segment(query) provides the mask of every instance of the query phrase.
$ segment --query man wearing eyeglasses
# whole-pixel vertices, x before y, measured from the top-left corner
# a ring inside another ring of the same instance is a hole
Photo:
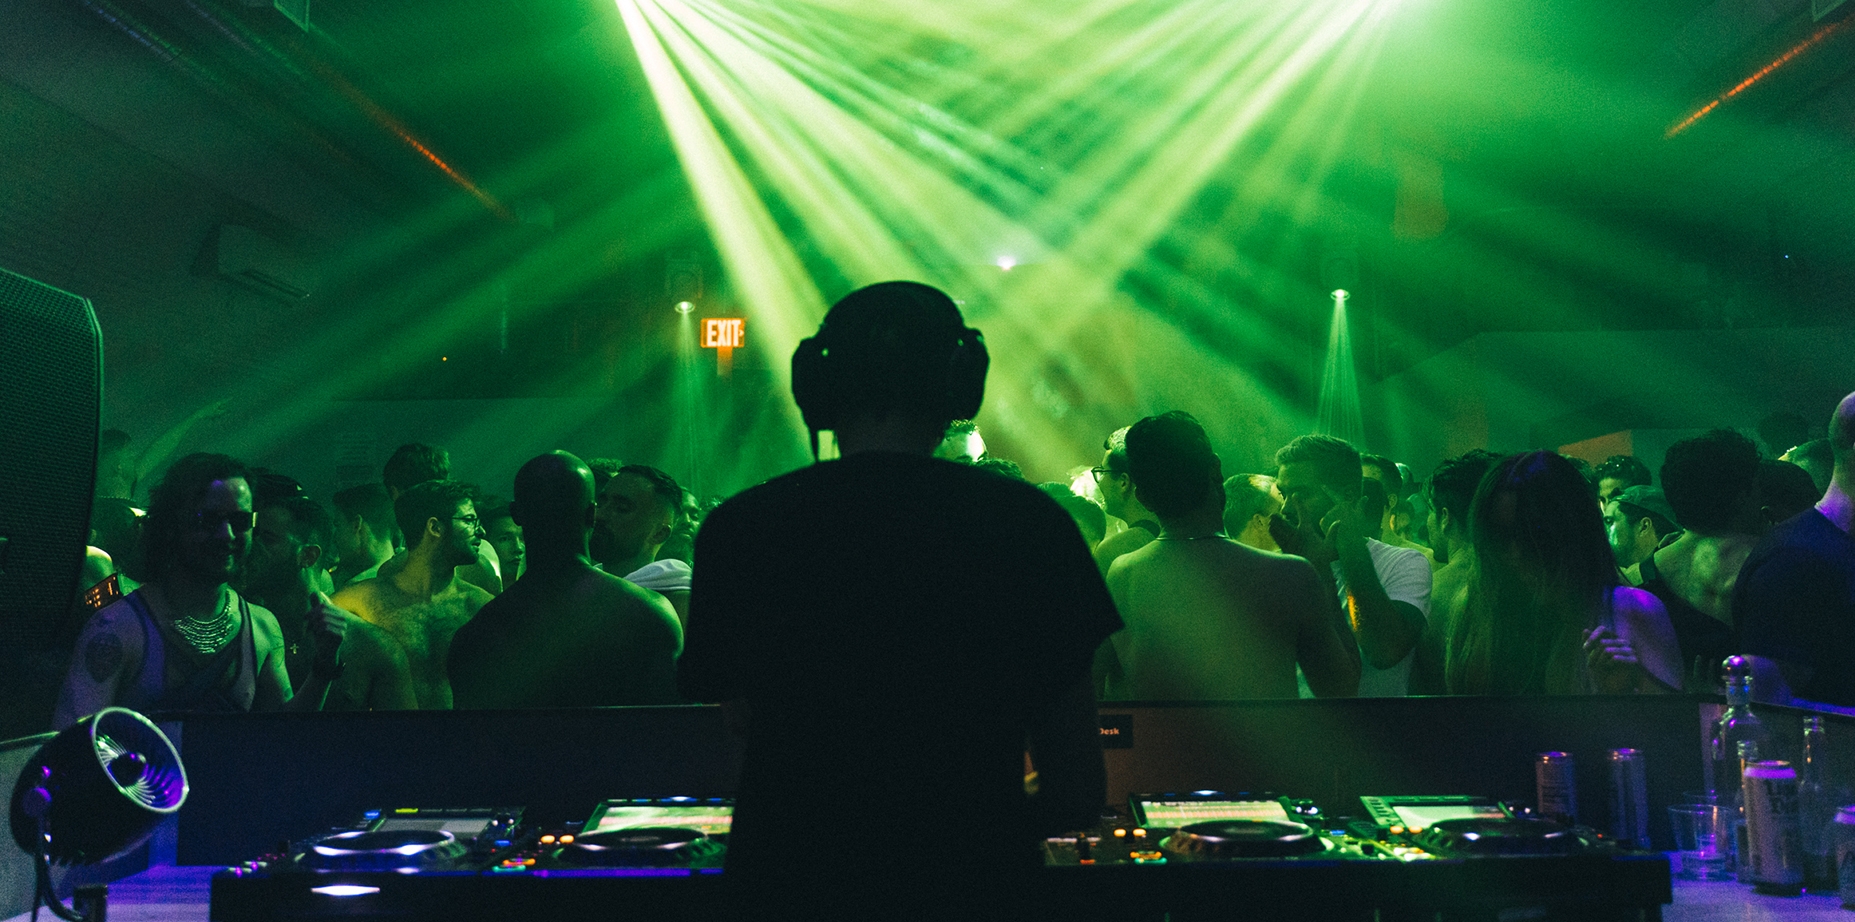
[[[252,493],[243,464],[225,455],[199,453],[177,461],[152,493],[144,534],[149,581],[138,590],[98,611],[81,634],[54,716],[54,727],[68,727],[84,716],[111,705],[146,711],[246,711],[317,705],[333,677],[312,671],[299,698],[292,693],[281,630],[272,613],[243,599],[231,586],[245,566],[255,524]]]
[[[1093,551],[1095,561],[1104,575],[1117,557],[1145,546],[1161,532],[1157,517],[1138,500],[1128,470],[1125,442],[1128,426],[1111,433],[1104,443],[1104,456],[1101,465],[1091,470],[1100,493],[1105,513],[1121,520],[1128,526],[1124,530],[1106,537]]]
[[[404,649],[419,709],[450,709],[453,697],[446,667],[452,638],[492,597],[490,593],[457,577],[458,568],[475,562],[485,534],[469,486],[456,481],[440,480],[421,482],[405,490],[394,502],[396,522],[408,541],[405,565],[389,575],[353,583],[333,596],[332,603],[387,631]]]

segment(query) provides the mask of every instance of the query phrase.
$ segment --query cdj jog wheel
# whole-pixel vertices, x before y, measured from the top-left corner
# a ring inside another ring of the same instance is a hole
[[[1584,850],[1587,845],[1568,828],[1557,823],[1539,819],[1483,818],[1466,818],[1436,822],[1417,836],[1417,843],[1426,850],[1451,857],[1547,855],[1560,855]]]
[[[660,867],[696,864],[721,853],[724,846],[699,830],[676,827],[636,827],[584,835],[556,852],[554,857],[564,864],[587,867]]]
[[[1330,844],[1305,824],[1271,820],[1218,820],[1184,826],[1161,843],[1162,849],[1189,860],[1224,860],[1240,858],[1277,858],[1313,854],[1326,850]]]
[[[320,870],[373,870],[432,869],[445,865],[466,854],[468,848],[451,833],[438,830],[403,830],[361,831],[357,830],[335,834],[318,840],[301,855],[303,866]]]

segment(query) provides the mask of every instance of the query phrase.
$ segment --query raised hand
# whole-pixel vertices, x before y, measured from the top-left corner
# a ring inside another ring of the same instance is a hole
[[[1633,647],[1628,640],[1618,636],[1609,626],[1599,626],[1587,632],[1583,644],[1588,666],[1594,683],[1599,692],[1607,694],[1628,694],[1636,691],[1645,672]]]
[[[317,591],[310,602],[306,617],[310,629],[325,634],[331,635],[338,641],[346,637],[350,623],[358,617],[354,614],[334,604],[325,592]]]

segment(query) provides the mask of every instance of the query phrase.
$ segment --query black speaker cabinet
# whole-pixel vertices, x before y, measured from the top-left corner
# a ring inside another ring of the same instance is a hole
[[[87,539],[99,438],[102,364],[100,331],[89,301],[0,268],[0,636],[0,739],[45,729],[58,685],[63,651],[54,649],[55,639],[71,611]]]

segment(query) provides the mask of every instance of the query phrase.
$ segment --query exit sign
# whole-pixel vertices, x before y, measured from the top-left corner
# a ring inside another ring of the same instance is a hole
[[[726,350],[744,346],[744,318],[704,318],[702,344],[703,348],[712,348]]]

